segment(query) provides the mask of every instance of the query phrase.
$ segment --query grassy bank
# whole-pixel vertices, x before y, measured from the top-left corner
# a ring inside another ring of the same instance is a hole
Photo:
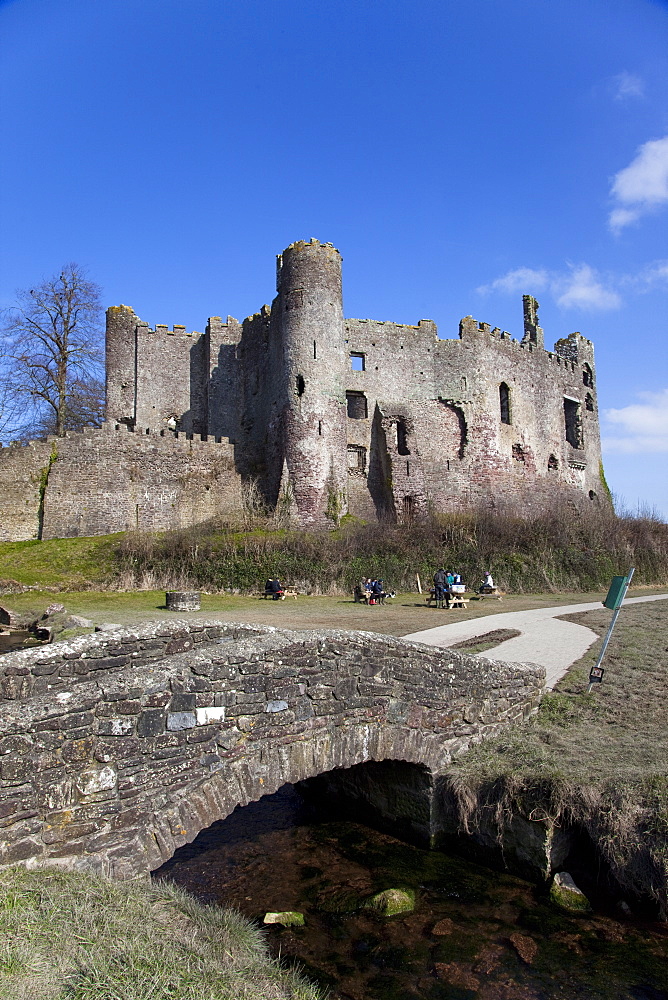
[[[211,592],[257,590],[267,578],[277,576],[285,583],[304,591],[322,594],[349,593],[361,576],[380,576],[390,588],[407,591],[414,589],[416,572],[426,584],[440,565],[460,573],[471,588],[476,587],[487,569],[504,590],[515,593],[590,591],[606,587],[611,577],[636,566],[636,584],[668,583],[668,525],[652,518],[617,517],[609,511],[593,508],[581,514],[563,509],[528,519],[511,514],[478,513],[439,516],[411,526],[349,522],[333,532],[270,531],[267,523],[245,532],[205,525],[190,529],[157,534],[129,534],[103,537],[0,544],[0,584],[49,587],[74,590],[107,588],[121,590],[198,589]]]
[[[0,872],[0,999],[5,1000],[212,1000],[318,1000],[320,993],[297,975],[271,960],[260,931],[236,912],[201,905],[180,890],[165,883],[116,883],[89,874],[14,868]]]
[[[118,550],[124,577],[137,583],[158,586],[170,579],[211,591],[226,589],[256,590],[259,580],[275,576],[294,586],[320,593],[349,592],[361,576],[379,576],[395,589],[410,590],[415,586],[415,573],[428,582],[439,565],[460,573],[469,586],[477,586],[488,568],[502,589],[515,593],[593,590],[606,584],[610,578],[635,564],[637,583],[660,583],[668,581],[668,525],[650,518],[617,517],[607,510],[593,509],[581,514],[560,510],[531,519],[485,511],[463,515],[443,515],[413,526],[349,524],[333,532],[318,533],[258,531],[242,533],[201,528],[155,536],[126,535]]]
[[[665,713],[668,690],[668,614],[663,601],[624,607],[606,655],[604,682],[590,695],[585,694],[590,667],[598,657],[599,641],[568,672],[552,693],[546,695],[535,718],[468,752],[450,771],[447,782],[463,823],[470,827],[491,820],[500,830],[513,814],[544,818],[556,825],[575,825],[585,829],[600,848],[618,882],[633,895],[653,897],[665,918],[668,914],[668,720]],[[600,636],[606,630],[612,613],[603,610],[563,616],[595,630]]]

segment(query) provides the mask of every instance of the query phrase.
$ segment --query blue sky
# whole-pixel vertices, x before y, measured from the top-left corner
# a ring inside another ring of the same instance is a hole
[[[614,493],[630,508],[649,506],[668,518],[668,5],[658,0],[381,0],[122,0],[11,0],[0,4],[0,225],[0,303],[75,260],[102,286],[105,305],[128,303],[146,321],[202,330],[208,314],[250,315],[275,294],[275,255],[295,239],[315,237],[339,246],[344,258],[345,315],[415,323],[421,318],[436,319],[441,336],[455,336],[459,319],[467,313],[521,336],[523,293],[536,294],[548,344],[576,329],[595,341],[606,473]]]

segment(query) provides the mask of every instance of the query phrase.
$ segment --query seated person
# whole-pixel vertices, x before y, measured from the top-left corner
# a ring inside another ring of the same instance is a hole
[[[267,593],[272,593],[272,600],[279,600],[283,595],[283,589],[278,579],[277,578],[272,580],[268,581]]]
[[[494,582],[490,572],[486,571],[484,574],[484,578],[479,592],[482,593],[489,592],[495,589]]]

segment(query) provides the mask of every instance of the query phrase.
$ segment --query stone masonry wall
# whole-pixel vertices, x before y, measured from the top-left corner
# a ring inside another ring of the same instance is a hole
[[[0,448],[0,541],[23,541],[37,538],[40,530],[40,514],[41,492],[49,466],[52,447],[51,441],[33,441],[24,446],[16,445]]]
[[[102,430],[90,430],[53,441],[58,456],[50,468],[44,507],[43,538],[97,535],[135,529],[155,531],[186,526],[238,512],[241,506],[239,477],[234,468],[233,449],[229,443],[167,432],[163,435],[132,432],[124,425],[106,425]]]
[[[366,632],[300,632],[200,621],[192,623],[161,622],[3,656],[0,677],[0,865],[45,863],[102,870],[123,878],[156,868],[205,827],[229,814],[235,807],[276,791],[282,785],[372,760],[401,760],[424,765],[434,775],[443,770],[454,756],[510,721],[525,717],[537,707],[545,672],[538,666],[500,663]]]

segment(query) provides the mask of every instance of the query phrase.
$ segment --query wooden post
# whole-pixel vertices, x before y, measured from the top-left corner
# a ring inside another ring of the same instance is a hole
[[[415,574],[415,575],[418,593],[422,595],[422,589],[421,584],[420,577],[418,573]]]

